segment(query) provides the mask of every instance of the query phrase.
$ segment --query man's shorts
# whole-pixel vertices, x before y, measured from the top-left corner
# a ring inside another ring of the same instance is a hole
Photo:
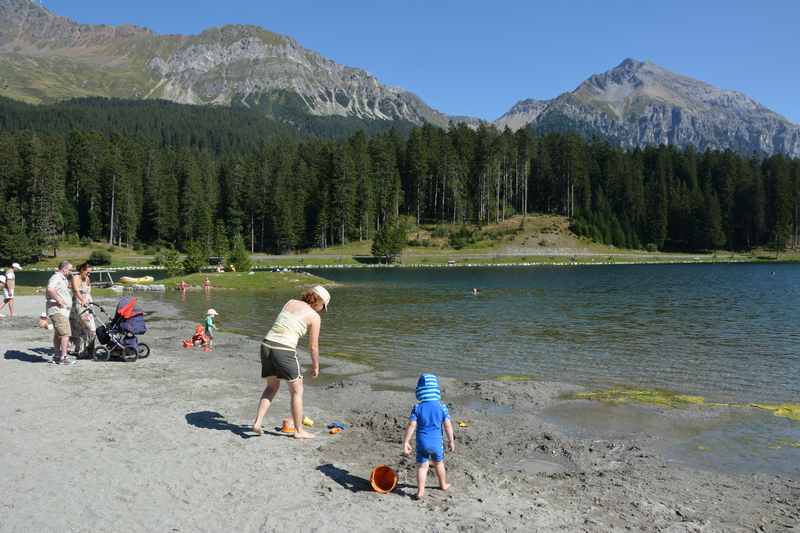
[[[294,381],[303,378],[301,368],[296,354],[296,350],[289,347],[281,346],[275,343],[267,344],[262,342],[260,349],[260,355],[262,367],[261,374],[263,378],[274,376],[289,381]]]
[[[14,298],[13,291],[9,291],[9,289],[4,287],[3,292],[3,296],[4,302],[8,302]]]
[[[63,314],[59,313],[56,313],[49,316],[49,318],[53,325],[56,335],[62,337],[68,337],[72,335],[69,318]]]
[[[443,440],[437,443],[425,443],[417,442],[416,457],[416,463],[421,464],[427,463],[430,460],[437,463],[444,460],[444,449]]]

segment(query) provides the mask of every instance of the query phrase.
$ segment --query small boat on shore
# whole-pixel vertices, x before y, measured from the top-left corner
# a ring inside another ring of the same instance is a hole
[[[154,282],[154,278],[151,276],[135,277],[123,276],[119,278],[119,282],[126,285],[135,285],[133,284],[143,285],[150,284]]]

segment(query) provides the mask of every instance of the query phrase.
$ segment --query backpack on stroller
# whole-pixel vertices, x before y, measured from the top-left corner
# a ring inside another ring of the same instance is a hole
[[[106,317],[106,321],[96,329],[96,339],[101,344],[94,349],[94,359],[100,361],[107,361],[113,356],[119,357],[128,362],[133,362],[138,359],[149,357],[150,349],[148,345],[139,341],[137,336],[146,333],[147,329],[144,319],[144,315],[140,308],[136,305],[137,301],[135,297],[126,296],[120,299],[116,307],[114,317],[109,319],[103,308],[94,304]]]

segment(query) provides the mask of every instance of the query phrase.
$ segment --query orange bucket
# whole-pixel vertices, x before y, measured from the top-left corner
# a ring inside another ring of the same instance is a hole
[[[383,494],[391,492],[396,487],[398,479],[395,471],[391,468],[385,465],[380,465],[372,470],[370,477],[370,482],[372,487],[375,491]]]

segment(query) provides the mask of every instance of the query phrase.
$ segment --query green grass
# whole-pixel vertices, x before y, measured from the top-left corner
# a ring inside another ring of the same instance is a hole
[[[421,225],[409,231],[408,239],[429,242],[429,246],[410,246],[405,248],[396,264],[404,265],[445,266],[451,261],[458,265],[532,264],[547,265],[582,264],[640,263],[773,262],[776,256],[774,251],[761,249],[746,253],[719,251],[715,253],[669,253],[617,248],[593,242],[587,238],[577,237],[568,230],[568,222],[565,217],[533,214],[522,225],[520,216],[512,217],[499,224],[485,226],[479,233],[482,239],[471,245],[458,250],[447,246],[448,238],[432,238],[432,229],[442,226],[451,232],[460,229],[460,225]],[[361,266],[366,263],[355,258],[371,258],[371,241],[365,240],[324,248],[311,248],[300,253],[277,256],[258,253],[252,256],[253,265],[258,268],[279,267]],[[76,266],[86,260],[93,250],[108,250],[108,245],[100,242],[85,246],[62,244],[57,257],[43,257],[38,263],[24,266],[49,269],[55,267],[62,259],[68,259]],[[137,268],[153,266],[154,256],[125,247],[113,247],[111,268]],[[800,251],[780,253],[778,260],[788,262],[800,262]],[[541,241],[549,241],[547,246],[540,246]]]
[[[300,288],[320,284],[330,284],[330,281],[320,277],[301,273],[289,272],[271,272],[239,273],[228,272],[224,273],[199,273],[169,278],[157,282],[171,288],[183,281],[194,287],[202,287],[204,280],[208,277],[212,287],[217,289],[247,290],[252,291]]]
[[[88,259],[92,252],[98,250],[106,251],[110,248],[108,244],[94,242],[86,246],[64,244],[60,245],[56,257],[46,256],[41,257],[39,261],[33,264],[27,264],[26,267],[41,268],[47,269],[56,267],[63,260],[69,260],[76,267]],[[94,267],[99,268],[106,266],[118,268],[123,267],[136,267],[153,266],[154,256],[145,254],[130,248],[113,246],[111,252],[112,264]],[[52,254],[52,249],[45,251]]]

